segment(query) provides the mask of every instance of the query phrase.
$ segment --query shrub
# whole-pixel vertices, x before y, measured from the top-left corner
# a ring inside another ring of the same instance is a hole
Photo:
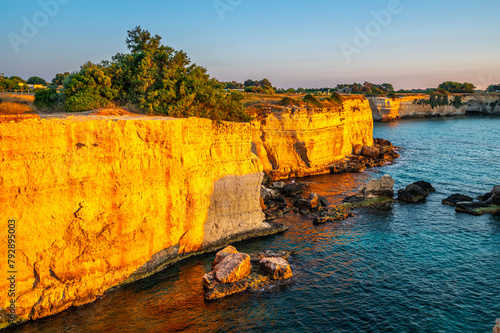
[[[340,94],[338,92],[334,92],[331,96],[330,99],[335,102],[340,104],[344,101],[344,97]]]
[[[46,89],[44,90],[40,90],[35,93],[34,105],[38,108],[52,108],[54,107],[61,102],[60,96],[59,95],[55,89]]]
[[[457,95],[456,95],[451,103],[454,107],[458,109],[459,108],[463,106],[465,104],[462,101],[462,97]]]
[[[323,108],[323,106],[320,101],[317,100],[313,95],[309,94],[303,98],[303,101],[310,105],[315,106],[313,107]]]
[[[284,97],[279,103],[279,105],[284,106],[292,106],[297,103],[295,100],[289,97]]]
[[[67,98],[64,105],[65,110],[69,112],[75,112],[91,110],[99,108],[106,107],[110,104],[109,101],[94,92],[90,89],[81,90]]]

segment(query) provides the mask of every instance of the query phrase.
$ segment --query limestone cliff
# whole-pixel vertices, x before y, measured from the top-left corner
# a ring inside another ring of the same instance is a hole
[[[487,114],[500,114],[500,95],[496,94],[474,94],[463,97],[463,105],[458,108],[452,105],[443,105],[432,108],[431,105],[424,102],[429,100],[430,95],[416,95],[400,97],[394,99],[382,97],[368,97],[373,116],[374,121],[393,121],[398,119],[427,117],[454,116],[464,115],[468,113]]]
[[[249,124],[217,123],[204,119],[172,119],[147,117],[130,119],[77,116],[60,119],[34,119],[17,122],[0,123],[0,190],[0,215],[5,226],[9,218],[16,220],[16,303],[18,320],[36,319],[59,312],[69,307],[91,302],[114,286],[150,275],[175,258],[225,243],[236,238],[271,232],[272,227],[266,223],[259,202],[262,168],[257,157],[251,153],[251,133]],[[6,267],[2,262],[0,277],[0,305],[4,310],[8,307]],[[0,239],[0,252],[3,262],[7,257],[7,232]],[[7,324],[5,314],[0,311],[0,328]]]
[[[340,107],[327,109],[283,108],[269,112],[255,120],[252,124],[253,132],[253,150],[259,157],[263,165],[264,170],[274,180],[292,177],[300,177],[324,173],[328,173],[330,165],[346,156],[351,154],[353,145],[359,144],[373,146],[373,125],[372,114],[368,102],[365,98],[352,97],[344,101]]]
[[[350,98],[336,108],[319,110],[285,109],[268,114],[250,124],[216,123],[206,119],[175,119],[160,117],[103,116],[21,117],[0,121],[0,215],[5,225],[10,218],[16,220],[16,306],[17,322],[44,317],[95,300],[112,287],[151,275],[174,261],[191,254],[221,246],[238,239],[276,232],[276,228],[265,222],[259,199],[264,170],[276,179],[329,172],[329,165],[350,154],[354,144],[373,145],[373,123],[368,101],[363,98]],[[9,306],[7,271],[2,263],[0,277],[0,328],[8,324],[5,310]],[[7,255],[7,232],[0,239],[0,255],[5,259]]]

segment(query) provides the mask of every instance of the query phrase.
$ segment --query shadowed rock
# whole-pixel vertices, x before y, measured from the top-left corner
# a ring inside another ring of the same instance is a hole
[[[435,191],[431,184],[423,181],[419,181],[409,185],[404,189],[400,189],[398,192],[398,200],[409,203],[417,203],[424,202],[426,198],[430,192]]]
[[[292,197],[302,193],[303,191],[303,186],[300,184],[288,184],[284,186],[281,192],[282,192],[282,194],[288,197]]]
[[[447,198],[442,200],[442,204],[454,207],[459,203],[462,202],[472,202],[473,200],[474,199],[470,197],[465,195],[460,194],[456,193],[458,194],[453,194]]]

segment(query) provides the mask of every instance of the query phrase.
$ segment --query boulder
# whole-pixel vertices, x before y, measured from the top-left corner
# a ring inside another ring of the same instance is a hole
[[[398,200],[409,203],[417,203],[424,202],[428,194],[427,190],[415,184],[410,184],[404,189],[400,189],[398,192]]]
[[[375,148],[376,147],[363,146],[362,151],[362,155],[369,158],[377,158],[380,153],[379,149]]]
[[[287,203],[286,199],[284,195],[280,195],[275,198],[271,200],[279,206],[286,206],[287,204]]]
[[[481,196],[478,196],[478,200],[482,201],[483,202],[484,202],[491,198],[492,197],[492,193],[490,192],[488,193],[487,193]]]
[[[320,205],[323,207],[325,207],[329,206],[329,202],[328,199],[323,196],[319,196]]]
[[[276,280],[282,280],[291,278],[293,275],[290,265],[287,260],[280,257],[266,257],[261,259],[259,263],[263,271],[270,275],[271,279]]]
[[[474,200],[471,197],[460,194],[456,193],[458,194],[453,194],[447,198],[442,200],[442,204],[454,207],[459,203],[462,202],[471,202]]]
[[[230,245],[225,248],[217,252],[216,256],[211,266],[213,270],[217,264],[218,264],[227,256],[230,254],[232,254],[239,253],[236,248]]]
[[[414,183],[412,183],[422,188],[427,191],[427,194],[429,194],[436,191],[432,185],[428,182],[424,181],[418,181]]]
[[[245,278],[250,274],[251,266],[250,255],[243,253],[232,253],[224,257],[215,267],[213,272],[216,280],[221,283],[231,283],[236,282]]]
[[[311,193],[308,199],[299,199],[295,201],[293,205],[296,207],[300,210],[314,211],[318,211],[321,206],[320,197],[320,196],[315,193]]]
[[[287,197],[292,197],[297,195],[303,193],[303,186],[300,184],[286,184],[281,191],[281,193]]]
[[[500,333],[500,319],[498,319],[496,320],[496,324],[493,328],[493,333]]]
[[[353,155],[362,155],[363,147],[363,145],[359,144],[357,144],[353,146]]]
[[[391,147],[393,146],[391,142],[389,140],[378,138],[374,138],[374,143],[378,145]]]
[[[385,175],[379,179],[373,179],[369,181],[364,189],[363,194],[365,198],[386,197],[391,198],[394,196],[394,192],[393,187],[395,182],[390,175]]]
[[[283,188],[286,184],[286,183],[282,181],[272,182],[272,187],[279,190],[283,189]]]
[[[264,201],[265,202],[269,201],[271,198],[272,197],[271,190],[262,185],[261,184],[260,195],[260,196]]]

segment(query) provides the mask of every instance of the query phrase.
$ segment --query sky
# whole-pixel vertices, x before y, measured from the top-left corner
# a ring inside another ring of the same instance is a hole
[[[338,84],[368,81],[374,83],[392,83],[396,89],[437,87],[443,81],[471,82],[483,90],[487,85],[500,83],[500,0],[456,0],[452,1],[428,0],[302,0],[179,0],[147,1],[128,0],[114,1],[92,0],[0,0],[0,72],[7,76],[17,75],[26,80],[32,76],[39,76],[50,82],[56,73],[77,71],[84,62],[110,60],[114,54],[128,52],[125,41],[128,31],[138,26],[162,37],[163,44],[185,51],[194,63],[207,68],[209,74],[222,81],[238,81],[268,79],[278,88],[334,87]]]

